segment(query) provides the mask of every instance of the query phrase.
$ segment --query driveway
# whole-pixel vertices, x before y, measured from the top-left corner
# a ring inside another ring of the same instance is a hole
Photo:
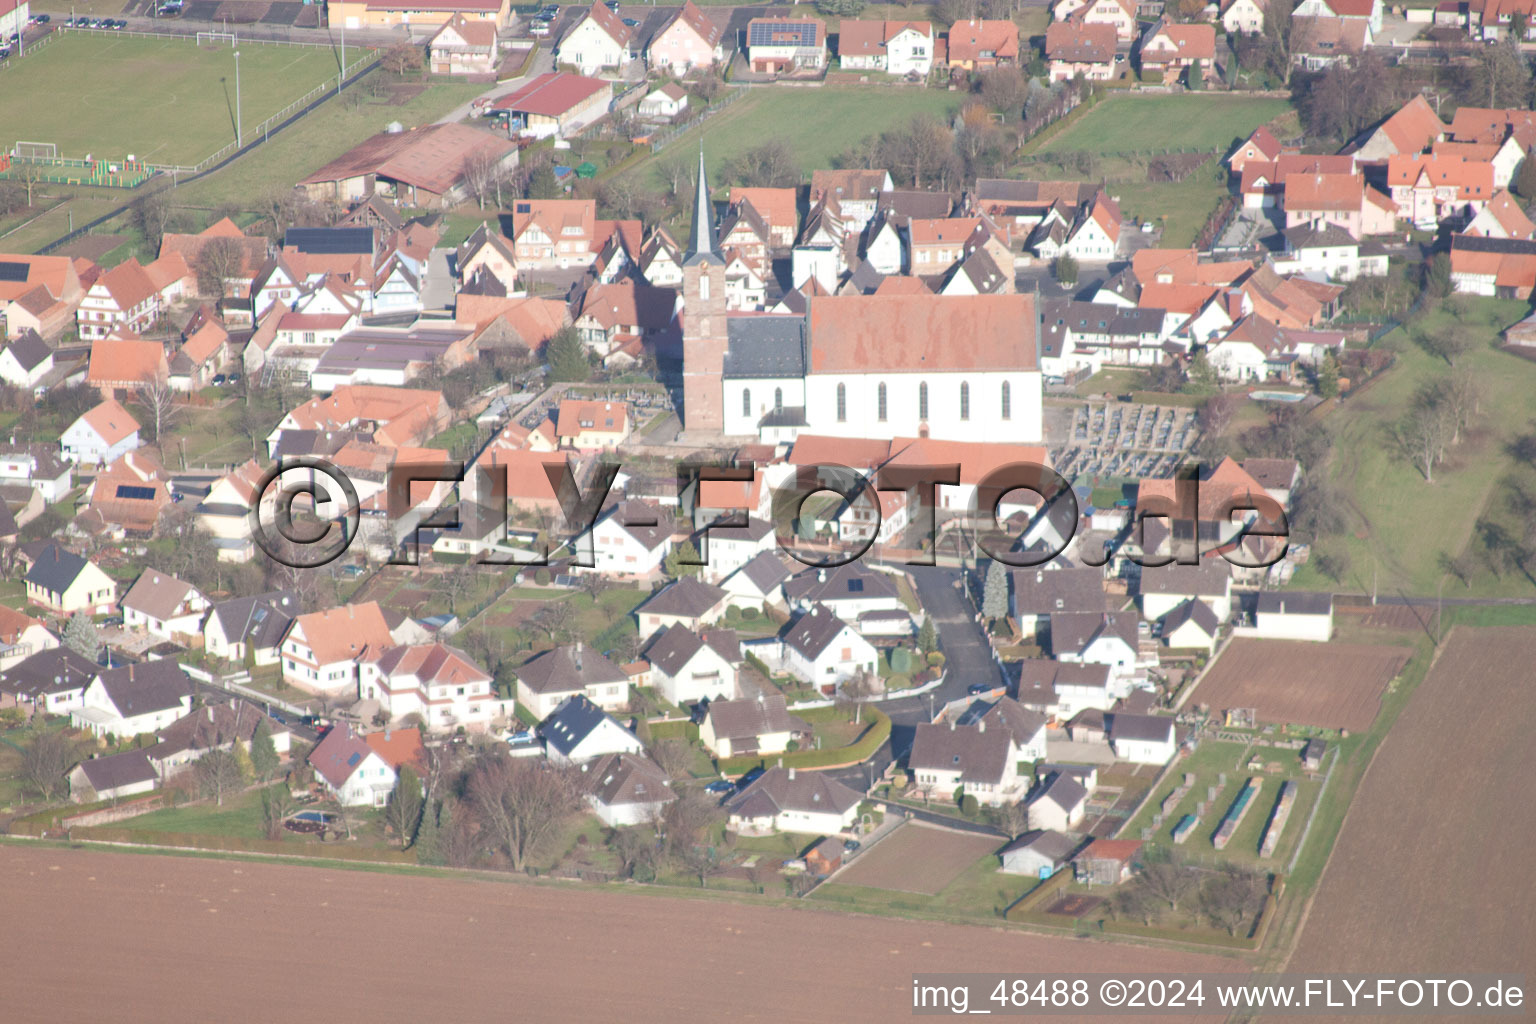
[[[423,308],[429,310],[450,309],[454,305],[455,290],[450,258],[455,251],[447,248],[434,248],[430,254],[421,294]]]

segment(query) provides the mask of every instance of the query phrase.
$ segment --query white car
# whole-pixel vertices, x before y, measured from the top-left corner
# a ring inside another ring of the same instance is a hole
[[[534,21],[529,28],[529,36],[541,37],[548,36],[551,31],[549,23],[542,21]]]

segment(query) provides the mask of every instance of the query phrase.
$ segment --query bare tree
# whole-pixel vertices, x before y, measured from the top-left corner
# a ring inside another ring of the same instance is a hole
[[[696,162],[683,152],[674,152],[658,160],[657,168],[662,180],[666,183],[669,197],[674,198],[683,193],[686,188],[691,187],[696,177]]]
[[[1144,888],[1138,885],[1128,885],[1122,887],[1109,902],[1110,911],[1116,915],[1140,920],[1146,926],[1151,926],[1157,914],[1158,900]]]
[[[1416,337],[1420,345],[1430,354],[1442,359],[1450,366],[1455,367],[1457,360],[1477,347],[1480,343],[1480,337],[1472,326],[1460,321],[1454,321],[1441,328],[1417,333]]]
[[[862,671],[843,681],[839,689],[840,696],[851,705],[851,716],[856,725],[862,722],[862,711],[866,699],[881,692],[877,677],[866,671]]]
[[[655,861],[657,854],[657,838],[654,829],[637,826],[633,827],[615,828],[609,840],[609,847],[619,861],[621,875],[626,878],[634,878],[638,875],[654,876]]]
[[[457,602],[469,592],[475,580],[475,571],[468,564],[453,566],[441,578],[440,585],[449,600],[451,614],[457,615]]]
[[[1179,902],[1190,893],[1197,883],[1197,877],[1194,871],[1177,851],[1154,851],[1147,854],[1143,861],[1142,870],[1138,877],[1139,883],[1153,896],[1168,903],[1170,909],[1177,910]]]
[[[782,139],[771,139],[738,155],[729,162],[725,176],[745,186],[770,187],[789,187],[799,183],[802,176],[799,165],[790,146]]]
[[[674,737],[656,741],[649,749],[650,755],[670,778],[676,779],[687,775],[693,761],[693,753],[687,743]]]
[[[509,184],[511,172],[504,162],[492,153],[482,152],[473,155],[466,159],[463,169],[463,178],[465,187],[470,196],[476,200],[479,208],[483,210],[488,199],[494,199],[496,208],[502,205],[503,188]]]
[[[699,790],[688,790],[666,805],[662,813],[661,824],[664,851],[667,857],[692,871],[695,863],[689,860],[689,853],[721,819],[723,813],[713,798]]]
[[[195,761],[195,775],[199,790],[204,797],[213,797],[217,805],[221,806],[224,796],[239,790],[245,782],[238,758],[230,750],[213,750]]]
[[[228,280],[240,272],[244,258],[244,251],[237,239],[225,237],[217,237],[208,240],[200,246],[194,258],[192,269],[196,277],[199,294],[207,298],[222,298],[226,293]]]
[[[1028,830],[1028,807],[1023,801],[1014,801],[1003,805],[998,810],[996,816],[998,827],[1008,834],[1010,840],[1015,839],[1024,832]]]
[[[1267,897],[1268,883],[1263,875],[1229,863],[1202,887],[1199,898],[1200,912],[1215,926],[1222,927],[1235,936],[1239,927],[1251,920],[1262,908]]]
[[[381,59],[381,64],[384,69],[400,77],[405,76],[408,72],[421,70],[424,62],[421,49],[409,42],[401,42],[390,48]]]
[[[168,379],[164,374],[160,374],[144,383],[138,390],[137,395],[138,402],[145,408],[153,425],[154,441],[158,444],[163,443],[164,431],[174,423],[180,411],[177,402],[177,393],[170,385]]]
[[[414,770],[407,765],[402,767],[394,790],[391,794],[385,812],[385,822],[396,834],[402,848],[409,846],[414,838],[422,814],[423,800],[421,783]]]
[[[532,852],[576,807],[577,793],[574,779],[563,769],[498,753],[481,758],[469,775],[468,794],[486,839],[507,856],[513,870],[523,870]]]
[[[27,783],[44,799],[52,799],[62,794],[66,783],[65,774],[70,768],[74,758],[74,752],[70,743],[58,732],[46,732],[38,735],[23,751],[22,774]]]
[[[261,792],[263,831],[268,840],[278,840],[282,838],[283,822],[292,812],[294,804],[283,785],[269,786]]]
[[[1434,468],[1442,461],[1453,434],[1452,423],[1444,408],[1438,405],[1427,406],[1417,405],[1403,419],[1397,429],[1397,439],[1404,453],[1425,478],[1426,483],[1433,483]]]

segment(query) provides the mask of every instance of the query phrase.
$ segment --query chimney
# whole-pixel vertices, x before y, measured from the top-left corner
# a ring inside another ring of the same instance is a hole
[[[978,720],[978,727],[979,733],[984,734],[986,726],[985,718]]]
[[[796,775],[796,769],[792,766],[787,769],[787,776],[788,780],[793,781]]]
[[[214,721],[214,711],[212,705],[205,707],[206,717],[207,721],[211,723]]]
[[[826,582],[826,572],[825,568],[819,568],[817,576],[818,582],[822,583]]]
[[[950,718],[948,723],[951,731],[955,731],[956,727],[955,719]]]
[[[385,743],[390,742],[392,734],[392,729],[386,727],[385,732]]]

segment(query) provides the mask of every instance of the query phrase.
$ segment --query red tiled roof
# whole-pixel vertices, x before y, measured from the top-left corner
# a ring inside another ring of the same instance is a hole
[[[979,59],[984,51],[990,51],[999,59],[1017,59],[1019,52],[1018,27],[1014,22],[999,20],[971,20],[954,23],[949,29],[947,39],[949,60],[955,62],[973,61]]]
[[[810,369],[819,373],[883,371],[919,373],[955,370],[1031,370],[1037,366],[1034,296],[1016,294],[969,296],[833,296],[813,298],[809,303]]]
[[[87,381],[93,385],[108,386],[151,381],[166,373],[167,365],[161,343],[156,341],[109,339],[96,340],[91,347]]]
[[[1046,56],[1048,60],[1075,63],[1103,64],[1112,62],[1116,51],[1117,39],[1115,26],[1107,23],[1078,23],[1070,21],[1058,21],[1048,26],[1046,36]]]
[[[1358,211],[1362,208],[1365,188],[1363,174],[1328,174],[1292,174],[1284,179],[1286,210],[1324,211]]]
[[[498,100],[492,105],[496,108],[550,117],[559,117],[610,86],[608,82],[569,72],[550,72],[538,76],[513,93]]]

